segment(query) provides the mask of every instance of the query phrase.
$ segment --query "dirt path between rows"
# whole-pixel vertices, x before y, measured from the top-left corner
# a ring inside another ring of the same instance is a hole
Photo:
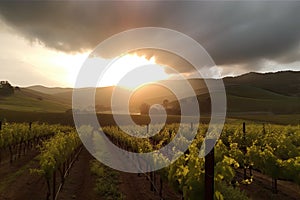
[[[7,164],[0,166],[0,173],[1,177],[0,182],[0,186],[3,182],[5,186],[0,195],[0,200],[42,200],[46,199],[47,188],[44,177],[30,173],[30,169],[38,168],[39,162],[35,156],[39,153],[33,152],[21,158],[11,165]],[[83,149],[73,166],[58,197],[59,200],[70,200],[74,199],[83,200],[104,200],[101,196],[97,195],[94,189],[96,181],[96,177],[90,173],[90,162],[93,158],[86,149]],[[150,184],[145,176],[138,176],[135,174],[120,172],[120,184],[119,188],[126,198],[128,200],[137,200],[141,199],[146,200],[158,200],[160,199],[158,194],[150,191]],[[179,199],[179,197],[174,194],[164,182],[164,187],[163,194],[166,199]],[[6,185],[7,179],[11,180]]]
[[[39,154],[40,153],[36,150],[30,150],[24,155],[23,155],[19,158],[18,158],[11,163],[9,161],[9,156],[6,156],[6,159],[2,160],[2,161],[0,164],[0,180],[4,179],[7,176],[17,171],[25,165],[29,163],[33,158]],[[8,154],[8,152],[4,152],[7,154]]]
[[[120,173],[120,178],[121,182],[120,186],[119,186],[122,193],[125,194],[126,200],[160,200],[159,194],[158,193],[153,191],[151,193],[150,188],[150,183],[147,179],[147,177],[143,175],[139,176],[137,174],[127,173]],[[179,200],[180,196],[173,192],[168,185],[164,181],[163,186],[163,193],[162,195],[164,200]],[[157,180],[159,180],[159,178],[157,175]]]
[[[45,199],[46,191],[46,186],[44,178],[36,174],[30,173],[30,169],[37,168],[39,163],[38,159],[28,157],[14,162],[6,171],[7,174],[2,178],[0,184],[3,185],[3,191],[1,191],[0,198],[2,200],[25,200],[29,199],[36,200],[40,200]]]
[[[70,174],[67,178],[62,190],[58,197],[59,200],[69,200],[73,199],[84,200],[103,200],[104,198],[100,196],[96,193],[94,189],[96,181],[96,177],[90,173],[90,162],[93,158],[86,149],[83,149],[77,161],[72,168]],[[119,188],[123,195],[124,194],[126,200],[158,200],[160,199],[158,194],[150,191],[150,183],[145,176],[137,176],[137,174],[133,174],[129,173],[119,172],[120,176],[120,183]],[[163,194],[166,200],[170,199],[175,200],[180,198],[174,194],[164,182],[164,187]]]
[[[0,187],[2,184],[3,190],[0,194],[0,200],[42,200],[46,199],[47,190],[45,178],[37,174],[30,173],[30,169],[38,168],[39,162],[35,157],[39,153],[35,151],[17,160],[13,164],[6,163],[0,166]],[[89,170],[89,162],[92,157],[85,149],[81,153],[78,159],[74,164],[66,181],[62,191],[58,199],[97,199],[101,200],[101,198],[96,198],[93,191],[94,180]]]
[[[272,181],[271,177],[265,175],[259,172],[255,171],[253,171],[253,182],[249,185],[241,185],[240,188],[245,191],[247,195],[253,199],[258,200],[264,200],[268,199],[277,200],[299,200],[300,198],[300,186],[295,183],[288,181],[278,180],[278,194],[273,194],[272,191]],[[237,174],[240,180],[242,180],[243,174],[242,170],[240,170]]]
[[[90,169],[90,162],[93,158],[85,148],[83,148],[83,149],[79,156],[77,161],[76,161],[71,169],[69,176],[66,179],[66,181],[58,197],[59,200],[69,200],[73,199],[82,200],[102,200],[102,198],[96,194],[94,190],[96,178],[91,174]]]

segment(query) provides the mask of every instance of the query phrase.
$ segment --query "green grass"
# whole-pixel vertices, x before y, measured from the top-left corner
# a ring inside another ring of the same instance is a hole
[[[72,113],[61,113],[39,112],[25,112],[5,110],[0,110],[0,121],[15,122],[43,122],[53,124],[74,125],[73,117]],[[245,120],[252,121],[268,123],[298,125],[300,122],[300,114],[268,114],[264,113],[256,114],[246,113],[228,113],[226,117],[226,123],[240,123]],[[114,117],[110,114],[97,114],[99,121],[102,126],[115,125]],[[138,124],[144,125],[150,123],[150,118],[145,115],[140,116],[136,115],[131,118]],[[168,116],[167,123],[180,123],[180,116],[173,116]],[[209,116],[201,116],[200,123],[209,123],[210,119]],[[195,122],[195,119],[192,117],[187,117],[183,123]]]
[[[49,95],[44,95],[42,94],[40,95],[35,92],[31,92],[27,90],[15,91],[15,94],[12,95],[7,97],[1,97],[0,100],[0,108],[3,109],[16,111],[20,111],[41,112],[64,112],[71,107],[69,106],[71,105],[64,104],[63,102],[55,101],[55,99],[52,99],[47,96]]]
[[[284,97],[275,99],[263,98],[264,99],[255,98],[243,97],[239,96],[227,95],[227,102],[228,102],[227,106],[229,114],[233,112],[239,112],[243,113],[252,112],[262,113],[265,112],[281,114],[299,114],[300,112],[300,98],[298,97]]]
[[[226,86],[226,93],[229,95],[233,95],[239,97],[243,97],[255,99],[262,99],[281,100],[286,100],[290,99],[291,100],[295,99],[295,97],[287,96],[269,91],[264,89],[251,86],[247,85],[228,85],[230,86]]]
[[[286,125],[300,125],[300,114],[281,115],[262,114],[255,114],[257,115],[251,114],[242,114],[244,115],[238,114],[231,114],[233,115],[229,115],[228,118],[237,120],[239,122],[247,120],[248,121],[264,123],[270,123]]]

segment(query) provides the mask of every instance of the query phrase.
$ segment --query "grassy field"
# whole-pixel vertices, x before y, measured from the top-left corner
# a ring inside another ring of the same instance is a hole
[[[246,120],[258,122],[263,123],[284,124],[282,125],[300,125],[300,114],[281,115],[263,114],[255,114],[257,115],[251,114],[246,114],[246,113],[242,115],[240,114],[235,115],[233,114],[229,116],[227,116],[231,119]]]
[[[64,102],[52,97],[51,96],[46,94],[40,93],[26,89],[21,89],[23,90],[15,90],[15,92],[13,95],[5,97],[0,97],[0,109],[10,110],[14,111],[35,112],[63,112],[70,108],[70,107],[71,106]]]
[[[0,110],[0,120],[10,122],[35,122],[33,121],[44,122],[54,124],[74,125],[73,117],[72,113],[59,112],[55,113],[43,112],[14,111],[5,110]],[[294,125],[298,125],[300,122],[300,114],[288,115],[252,114],[243,113],[243,114],[237,113],[239,114],[233,114],[227,115],[226,122],[229,123],[241,123],[244,121],[254,121],[260,123],[271,123],[288,125],[289,124]],[[97,114],[98,119],[101,125],[105,126],[108,125],[115,125],[114,117],[110,114]],[[131,115],[133,121],[140,125],[144,125],[150,123],[150,119],[148,115]],[[180,123],[180,116],[170,115],[167,119],[167,123]],[[200,123],[209,123],[210,117],[206,115],[201,116]],[[194,117],[186,117],[183,123],[188,123],[195,122]],[[124,125],[126,122],[127,116],[123,115],[119,115],[124,118]],[[85,123],[89,123],[88,121]]]

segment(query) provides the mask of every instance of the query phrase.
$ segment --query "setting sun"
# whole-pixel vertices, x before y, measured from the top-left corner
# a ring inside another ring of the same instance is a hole
[[[126,54],[114,60],[105,72],[103,76],[99,82],[99,86],[101,87],[105,86],[116,85],[130,89],[133,89],[145,83],[157,81],[167,79],[169,76],[165,71],[164,67],[156,63],[155,57],[151,57],[150,59],[133,54]],[[143,70],[139,70],[139,68],[143,68]]]

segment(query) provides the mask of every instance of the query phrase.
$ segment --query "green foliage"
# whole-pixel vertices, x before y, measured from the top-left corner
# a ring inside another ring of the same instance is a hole
[[[150,105],[146,103],[142,103],[140,106],[140,113],[143,114],[149,114],[150,106]]]
[[[218,184],[217,186],[219,190],[220,191],[215,192],[215,199],[218,200],[223,200],[221,199],[228,200],[249,200],[249,199],[245,193],[246,192],[241,191],[240,189],[229,186],[225,184]]]
[[[95,188],[96,192],[107,200],[122,200],[126,197],[120,192],[118,187],[119,183],[119,176],[118,172],[107,167],[95,160],[94,160],[90,162],[90,169],[92,173],[93,174],[97,177],[96,181],[96,185]]]
[[[39,157],[40,163],[39,161],[40,165],[39,169],[35,170],[37,172],[44,175],[47,180],[49,180],[52,176],[55,171],[68,159],[69,159],[74,152],[81,144],[81,142],[76,132],[72,131],[74,132],[65,133],[61,132],[58,133],[52,138],[50,140],[44,141],[40,148],[41,153]]]
[[[220,138],[215,146],[215,199],[248,199],[246,195],[238,189],[233,187],[239,184],[233,182],[236,168],[253,166],[254,169],[258,169],[264,173],[276,179],[281,178],[291,180],[299,184],[300,164],[299,147],[300,141],[299,127],[293,126],[266,125],[252,124],[246,126],[246,133],[244,138],[241,125],[230,124],[226,124],[223,130]],[[152,150],[159,149],[172,140],[175,142],[174,151],[182,152],[184,150],[180,148],[191,140],[193,140],[187,151],[172,164],[166,168],[159,170],[163,177],[165,177],[175,190],[181,192],[185,199],[204,199],[204,177],[205,173],[204,168],[204,159],[199,157],[199,150],[203,142],[207,129],[207,125],[200,125],[197,136],[193,139],[190,135],[190,127],[187,123],[183,129],[184,134],[176,135],[176,130],[178,130],[178,124],[171,124],[166,126],[150,139],[146,138],[142,139],[131,137],[117,128],[111,127],[105,129],[105,133],[112,137],[117,139],[125,147],[129,145],[132,149],[139,149],[139,152],[148,152]],[[135,130],[130,130],[129,126],[125,131],[136,131],[142,134],[145,129],[138,130],[132,127]],[[251,184],[252,178],[247,183]]]
[[[198,134],[189,146],[187,151],[172,164],[164,169],[159,170],[159,172],[169,183],[175,190],[182,193],[185,199],[204,199],[204,177],[205,173],[204,168],[204,158],[199,158],[199,150],[203,141],[203,138],[207,129],[207,125],[201,125]],[[182,128],[183,132],[179,136],[174,130],[178,130],[178,124],[172,124],[170,125],[165,125],[164,128],[155,135],[154,144],[150,140],[149,138],[142,139],[129,136],[115,127],[105,127],[103,131],[113,139],[111,140],[117,140],[120,145],[128,148],[128,144],[131,149],[139,148],[139,152],[148,152],[152,149],[159,149],[164,142],[172,140],[175,144],[173,148],[173,152],[179,152],[183,153],[184,149],[181,148],[193,139],[190,134],[190,125],[186,125]],[[233,158],[229,156],[229,151],[220,139],[216,145],[215,150],[216,159],[215,174],[216,188],[215,193],[216,199],[227,199],[226,194],[225,196],[220,192],[219,185],[225,184],[226,185],[230,185],[231,181],[235,175],[235,168],[239,167],[239,163]],[[238,148],[232,146],[231,153],[238,152]],[[137,131],[133,126],[131,131],[129,127],[125,130],[130,132]],[[154,156],[162,156],[164,155],[158,154]],[[138,131],[146,131],[142,129]],[[156,159],[160,161],[164,159]]]
[[[14,93],[14,89],[9,82],[5,81],[1,81],[0,84],[0,96],[9,96],[13,94]]]
[[[0,130],[0,149],[4,149],[10,146],[12,146],[23,142],[24,143],[28,141],[30,141],[34,139],[42,139],[43,137],[53,135],[58,132],[63,131],[67,131],[71,129],[71,128],[67,126],[55,125],[41,124],[33,123],[30,129],[28,124],[24,123],[4,123],[2,127],[2,130]]]

